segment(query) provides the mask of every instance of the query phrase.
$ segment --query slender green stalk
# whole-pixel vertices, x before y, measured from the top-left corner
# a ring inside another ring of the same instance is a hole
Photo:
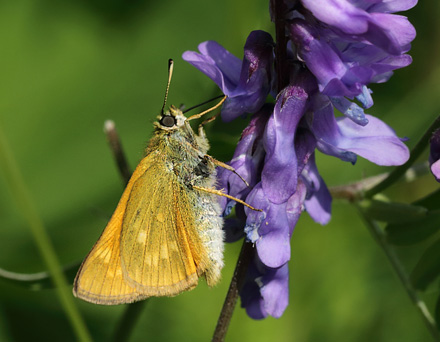
[[[115,330],[113,334],[112,341],[118,342],[123,341],[129,341],[135,326],[138,321],[143,309],[144,309],[145,305],[148,301],[135,302],[137,303],[128,304],[122,316],[119,321]]]
[[[0,306],[0,341],[11,341],[13,340],[11,335],[7,319],[6,315],[5,315],[3,310]]]
[[[111,120],[107,120],[104,124],[104,133],[106,134],[108,142],[117,166],[118,170],[123,181],[125,185],[129,182],[132,173],[130,169],[123,149],[122,144],[115,126],[115,123]]]
[[[122,180],[125,185],[129,182],[132,173],[128,164],[122,145],[120,138],[113,121],[107,120],[104,125],[104,133],[106,134],[109,145],[112,152],[119,172]],[[143,309],[148,301],[148,299],[143,301],[130,304],[128,304],[115,329],[112,338],[113,341],[129,341],[130,337],[141,314]]]
[[[331,194],[333,199],[345,199],[351,202],[356,201],[363,200],[365,197],[365,193],[376,186],[381,182],[388,177],[390,173],[384,173],[366,178],[356,182],[344,185],[330,187],[329,190]],[[402,177],[404,181],[411,182],[415,180],[419,177],[429,173],[430,171],[429,164],[426,160],[426,162],[415,165],[407,170]]]
[[[409,276],[393,249],[386,241],[385,235],[376,222],[365,215],[360,207],[356,205],[357,209],[364,220],[366,225],[373,237],[385,253],[390,263],[397,275],[408,295],[420,314],[430,333],[435,341],[440,341],[440,332],[437,330],[435,321],[431,315],[424,301],[420,298],[412,284]]]
[[[366,198],[371,198],[376,194],[384,190],[397,181],[413,164],[424,150],[429,143],[432,134],[435,130],[440,128],[440,116],[438,116],[436,120],[429,127],[416,145],[411,152],[409,160],[404,164],[397,167],[381,182],[366,192],[365,195]]]
[[[231,282],[219,317],[213,336],[212,342],[223,342],[225,338],[235,307],[238,299],[239,293],[244,283],[247,269],[251,261],[254,254],[254,249],[251,243],[247,242],[245,237],[242,247]]]
[[[83,320],[74,302],[66,280],[52,244],[32,198],[25,184],[18,166],[10,149],[6,138],[0,128],[0,166],[4,172],[6,180],[10,188],[12,197],[28,224],[39,251],[51,274],[56,287],[57,293],[63,308],[79,341],[91,341],[91,337]]]

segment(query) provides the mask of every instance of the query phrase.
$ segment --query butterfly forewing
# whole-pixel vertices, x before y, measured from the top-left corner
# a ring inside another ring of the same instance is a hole
[[[113,215],[103,233],[82,264],[78,273],[75,279],[73,291],[76,296],[84,300],[94,303],[111,305],[115,304],[132,302],[147,297],[139,293],[131,286],[127,283],[123,276],[120,257],[120,240],[122,223],[127,201],[134,183],[137,178],[144,173],[145,169],[137,168],[125,190]]]
[[[167,163],[162,160],[152,164],[134,184],[128,200],[122,226],[121,245],[121,251],[122,269],[127,281],[139,292],[149,296],[174,295],[197,285],[199,275],[205,270],[207,263],[206,251],[196,246],[201,246],[195,225],[195,220],[192,214],[190,202],[184,190],[185,185],[181,183],[173,171],[166,168]]]

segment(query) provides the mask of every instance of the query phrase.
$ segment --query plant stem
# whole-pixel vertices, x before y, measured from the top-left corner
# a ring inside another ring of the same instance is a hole
[[[138,321],[143,309],[144,309],[147,301],[135,302],[137,303],[128,304],[121,318],[120,319],[114,332],[112,340],[116,342],[123,341],[129,341],[131,335],[133,331],[135,326]]]
[[[123,149],[122,144],[115,126],[114,122],[110,120],[107,120],[104,125],[104,133],[105,133],[119,172],[123,182],[125,185],[129,182],[132,173],[129,166]],[[148,299],[143,301],[130,304],[128,304],[117,325],[113,334],[113,341],[128,341],[142,312],[143,309],[148,301]]]
[[[65,312],[75,333],[78,340],[83,341],[91,341],[91,337],[85,324],[73,300],[72,292],[67,290],[69,287],[56,254],[55,250],[49,237],[33,200],[22,177],[20,170],[10,149],[6,138],[0,128],[0,164],[3,169],[8,184],[10,188],[12,197],[27,222],[40,253],[44,261],[47,266],[56,286],[56,291]]]
[[[215,342],[220,342],[224,341],[236,303],[237,303],[239,293],[244,283],[246,273],[248,266],[251,261],[254,254],[254,248],[251,243],[247,242],[245,238],[242,247],[226,297],[216,326],[212,341]]]
[[[431,315],[425,303],[418,295],[410,280],[409,276],[392,247],[387,244],[385,235],[376,222],[365,215],[360,207],[356,205],[357,208],[360,214],[366,223],[367,227],[375,240],[383,250],[402,284],[414,305],[415,305],[428,329],[435,341],[440,341],[440,332],[437,330],[435,321]]]
[[[132,172],[131,172],[124,152],[122,146],[118,133],[116,129],[115,124],[112,120],[107,120],[104,124],[104,133],[106,134],[109,145],[114,157],[117,166],[120,174],[123,180],[125,185],[129,182]]]
[[[404,164],[397,167],[381,182],[366,192],[365,195],[366,198],[371,198],[376,194],[386,189],[400,178],[413,164],[424,150],[429,143],[431,137],[433,132],[440,127],[440,115],[436,119],[426,131],[419,141],[410,153],[410,157],[408,161]]]
[[[279,93],[282,89],[288,85],[289,81],[289,75],[287,63],[287,39],[285,31],[286,30],[285,26],[286,22],[285,20],[286,8],[285,4],[283,0],[271,0],[271,4],[274,16],[276,37],[275,55],[277,82],[277,92]]]
[[[361,200],[365,198],[365,193],[367,192],[385,179],[389,176],[389,173],[383,173],[378,175],[377,175],[366,178],[360,181],[345,185],[331,187],[329,190],[333,198],[338,199],[345,199],[351,202],[358,200]],[[420,164],[415,165],[407,170],[406,171],[403,176],[404,180],[408,182],[413,181],[418,177],[426,174],[430,172],[428,161]]]

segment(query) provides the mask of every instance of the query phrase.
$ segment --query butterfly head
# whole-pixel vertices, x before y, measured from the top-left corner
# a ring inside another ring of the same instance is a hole
[[[170,131],[176,130],[182,127],[187,119],[183,114],[182,111],[174,106],[171,106],[168,111],[167,111],[163,113],[158,117],[158,121],[156,126],[161,130]]]

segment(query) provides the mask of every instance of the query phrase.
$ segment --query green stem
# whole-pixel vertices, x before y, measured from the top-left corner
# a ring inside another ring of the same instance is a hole
[[[381,182],[366,192],[365,195],[366,198],[371,198],[376,194],[384,190],[397,181],[413,164],[417,160],[420,155],[425,149],[429,142],[433,132],[440,128],[440,115],[437,118],[426,131],[419,141],[416,145],[411,152],[409,160],[404,164],[397,167]]]
[[[356,182],[344,185],[330,187],[329,190],[331,194],[333,199],[345,199],[351,202],[365,199],[365,193],[374,187],[388,177],[390,173],[383,173],[377,175],[366,178]],[[415,180],[419,177],[427,174],[430,172],[428,160],[426,162],[415,165],[407,170],[403,176],[403,179],[407,182],[411,182]]]
[[[440,341],[440,332],[437,330],[435,321],[431,315],[424,301],[420,298],[412,284],[406,271],[392,247],[387,244],[385,235],[376,222],[365,215],[360,207],[356,205],[357,209],[364,220],[369,230],[373,237],[385,253],[389,261],[411,300],[417,309],[428,329],[435,341]]]
[[[79,341],[91,341],[91,337],[83,320],[74,302],[66,280],[52,244],[43,224],[36,207],[25,184],[18,166],[10,149],[6,137],[0,128],[0,164],[4,172],[6,180],[10,188],[12,197],[28,224],[39,251],[53,278],[58,296],[65,312]]]
[[[128,305],[119,321],[117,326],[113,335],[113,341],[117,342],[122,341],[129,341],[130,337],[139,318],[148,300],[145,301],[137,302]]]
[[[239,293],[244,283],[246,275],[247,269],[254,255],[254,249],[251,243],[247,242],[245,237],[244,239],[242,247],[227,294],[214,332],[212,342],[223,342],[225,338],[235,307],[238,299]]]
[[[125,186],[129,182],[132,173],[130,169],[123,149],[122,144],[115,126],[115,123],[111,120],[107,120],[104,124],[104,133],[105,133],[111,150],[118,169],[122,179],[123,179]]]
[[[106,134],[109,145],[114,157],[121,178],[125,185],[128,183],[132,174],[125,155],[120,138],[116,129],[115,124],[112,120],[107,120],[104,125],[104,133]],[[113,334],[113,341],[128,341],[141,314],[143,309],[148,301],[148,298],[147,300],[130,304],[126,306],[126,308]]]

